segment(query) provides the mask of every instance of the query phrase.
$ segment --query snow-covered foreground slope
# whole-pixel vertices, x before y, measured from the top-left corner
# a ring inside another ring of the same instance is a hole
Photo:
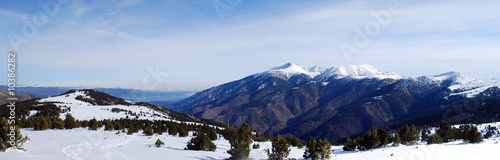
[[[124,133],[116,134],[117,131],[104,131],[102,128],[96,132],[81,128],[69,130],[55,130],[35,131],[31,129],[23,129],[21,134],[29,136],[31,140],[23,146],[27,152],[17,151],[8,151],[4,153],[0,153],[0,159],[31,160],[54,159],[96,159],[121,160],[134,159],[138,160],[145,159],[160,159],[183,160],[216,159],[223,159],[231,156],[225,152],[230,148],[229,142],[223,138],[212,142],[217,145],[216,152],[200,151],[184,150],[187,143],[192,137],[179,137],[166,134],[149,136],[144,136],[141,132],[130,135]],[[267,156],[263,150],[264,148],[252,150],[250,154],[250,158],[255,159],[266,159]],[[291,156],[298,158],[302,156],[304,150],[293,147]],[[158,138],[165,143],[165,147],[157,148],[153,145]],[[271,146],[271,142],[263,142],[260,146]],[[191,131],[190,135],[194,134]]]
[[[146,136],[141,132],[130,135],[116,131],[105,131],[101,128],[95,132],[82,128],[68,130],[51,130],[35,131],[31,129],[22,129],[22,134],[28,136],[31,140],[23,146],[28,151],[8,151],[0,154],[0,160],[6,159],[27,160],[50,159],[110,159],[122,160],[133,159],[167,159],[178,160],[191,159],[195,160],[204,159],[224,159],[230,156],[227,152],[230,148],[229,142],[223,138],[213,142],[218,146],[215,152],[183,150],[191,137],[181,137],[164,134],[160,135]],[[452,159],[457,160],[464,159],[473,159],[484,160],[497,158],[496,153],[500,151],[499,136],[497,134],[479,144],[465,144],[461,141],[456,141],[443,144],[428,145],[424,142],[420,142],[419,145],[381,148],[363,152],[343,151],[341,146],[333,146],[334,151],[331,159],[348,160],[357,160],[361,159],[380,160],[393,159],[397,160]],[[95,105],[75,99],[78,95],[89,98],[84,92],[78,91],[73,93],[42,99],[38,102],[52,102],[71,113],[78,120],[88,120],[92,118],[101,119],[133,118],[137,115],[141,119],[158,120],[171,120],[169,115],[144,106],[134,105]],[[268,159],[265,150],[271,148],[271,142],[255,142],[260,144],[261,148],[251,150],[249,159]],[[303,150],[292,146],[289,158],[302,159]],[[486,125],[491,125],[500,128],[500,123],[492,123],[477,126],[484,134]],[[157,138],[164,142],[165,146],[158,148],[153,146]],[[117,112],[112,112],[113,107],[127,111]],[[65,113],[60,113],[62,119]],[[37,113],[33,110],[32,114]]]
[[[224,139],[220,139],[213,142],[218,146],[215,152],[197,151],[184,150],[184,148],[191,137],[183,137],[173,136],[165,134],[161,135],[145,136],[139,132],[133,135],[129,135],[122,133],[117,134],[117,131],[104,131],[102,128],[97,131],[91,131],[81,128],[69,130],[56,130],[34,131],[31,129],[23,129],[21,134],[28,135],[32,140],[25,144],[26,152],[16,151],[8,151],[4,153],[0,153],[0,159],[32,160],[45,159],[98,159],[121,160],[134,159],[138,160],[143,159],[163,159],[182,160],[219,159],[229,158],[229,156],[226,152],[230,147],[229,142]],[[334,151],[331,159],[338,160],[437,160],[449,159],[458,160],[483,160],[498,159],[497,153],[500,151],[499,137],[496,135],[478,144],[465,144],[461,141],[457,141],[441,144],[426,145],[426,142],[421,142],[417,145],[411,146],[404,146],[381,148],[370,151],[359,152],[351,151],[342,151],[342,146],[333,146]],[[271,147],[271,142],[255,142],[260,143],[261,149],[251,149],[249,159],[268,159],[265,150]],[[303,159],[302,156],[304,150],[292,146],[289,158]],[[158,148],[152,146],[158,138],[165,143],[165,146]],[[484,132],[485,124],[477,127]],[[500,127],[500,123],[494,123],[489,125]]]

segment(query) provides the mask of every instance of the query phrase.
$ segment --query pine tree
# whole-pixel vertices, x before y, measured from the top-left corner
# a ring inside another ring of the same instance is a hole
[[[217,133],[215,129],[210,127],[207,132],[207,133],[211,140],[217,140],[218,136],[217,137]]]
[[[24,128],[35,128],[35,124],[36,124],[35,118],[29,118],[27,121],[26,127]]]
[[[196,150],[211,151],[215,151],[216,149],[216,145],[212,142],[207,134],[208,133],[203,132],[203,130],[199,130],[195,137],[192,138],[188,143],[186,147],[186,149],[191,150]]]
[[[285,160],[288,156],[290,152],[291,149],[289,148],[290,144],[288,143],[286,139],[278,134],[273,140],[272,143],[272,147],[271,151],[268,149],[266,149],[267,154],[269,158],[267,159],[272,160]]]
[[[361,150],[369,150],[375,148],[379,146],[380,142],[378,135],[377,129],[375,127],[371,127],[373,128],[367,132],[361,139],[358,139],[358,143],[360,151]]]
[[[405,126],[402,126],[398,133],[399,133],[400,139],[401,137],[401,141],[403,144],[407,144],[409,138],[408,136],[410,133],[409,128],[407,124],[403,125]]]
[[[291,145],[299,148],[302,148],[304,145],[302,141],[294,137],[294,139],[293,137],[290,143]]]
[[[155,145],[158,149],[159,148],[164,145],[164,141],[163,143],[160,139],[157,139],[156,143],[155,141]]]
[[[152,130],[151,126],[147,126],[145,130],[144,129],[144,133],[146,136],[150,136],[154,134]]]
[[[440,134],[436,134],[429,136],[427,139],[427,144],[439,144],[443,143],[443,139],[438,135]]]
[[[161,135],[163,131],[161,129],[160,124],[155,123],[152,128],[154,133],[159,133],[157,134]]]
[[[65,128],[68,129],[76,128],[77,127],[75,119],[71,114],[67,113],[66,116],[65,121],[64,119]]]
[[[108,121],[105,126],[104,130],[108,131],[112,131],[114,128],[114,122],[112,121]]]
[[[357,144],[356,140],[352,140],[348,135],[346,142],[346,143],[343,148],[344,151],[354,151],[356,148]]]
[[[169,135],[174,135],[174,136],[178,134],[179,131],[178,130],[176,125],[173,125],[169,127],[168,131]]]
[[[436,130],[436,133],[442,138],[444,142],[448,142],[452,140],[454,136],[453,132],[453,128],[452,128],[451,124],[448,123],[444,121],[442,121],[439,126],[439,129]]]
[[[80,120],[76,120],[75,127],[75,128],[79,128],[82,127],[82,124]]]
[[[95,116],[94,118],[90,120],[88,124],[89,130],[97,130],[99,127],[99,125],[96,119],[95,120]]]
[[[482,142],[482,136],[480,132],[478,131],[477,127],[473,127],[472,125],[463,125],[465,126],[461,126],[462,130],[461,134],[461,138],[462,138],[464,142],[469,143],[477,143]]]
[[[250,145],[252,142],[252,131],[251,127],[247,123],[243,123],[241,127],[239,128],[237,133],[234,138],[230,138],[234,140],[229,140],[231,146],[230,150],[226,151],[232,156],[228,159],[235,160],[246,160],[248,157],[250,150]]]
[[[179,131],[178,129],[179,133],[179,137],[187,137],[188,136],[188,132],[185,127],[181,127],[183,126],[179,127]]]
[[[313,138],[311,136],[306,144],[306,149],[305,149],[303,157],[306,159],[311,158],[311,160],[318,160],[320,157],[319,153],[317,149],[318,147],[318,142]]]
[[[238,131],[238,129],[237,129],[233,126],[232,125],[227,127],[222,131],[222,133],[223,137],[227,140],[229,141],[233,141],[236,136],[236,135]],[[256,136],[258,135],[260,134],[256,134]]]
[[[419,137],[419,133],[415,126],[413,124],[411,128],[406,124],[399,130],[399,133],[402,143],[408,145],[412,145],[418,141]]]
[[[410,128],[410,135],[407,137],[409,137],[408,141],[410,145],[412,145],[416,143],[418,140],[419,142],[419,132],[413,124]]]
[[[264,142],[269,140],[269,137],[263,134],[256,133],[254,137],[253,138],[254,141],[260,142]]]
[[[52,129],[53,128],[52,125],[52,121],[50,116],[48,114],[47,117],[45,117],[46,120],[48,125],[47,129]]]
[[[58,117],[55,117],[55,115],[52,119],[52,127],[56,129],[64,129],[64,121]]]
[[[380,145],[378,146],[387,146],[390,142],[391,144],[391,136],[389,132],[388,131],[384,129],[380,129],[378,135],[380,141]]]
[[[319,140],[318,143],[319,148],[318,152],[320,153],[320,157],[322,160],[326,159],[330,159],[331,157],[331,144],[326,140],[328,139],[323,139],[325,140]]]
[[[135,129],[133,127],[129,127],[127,131],[128,136],[129,135],[132,135],[133,134]]]
[[[402,143],[402,141],[400,137],[399,133],[396,133],[393,140],[393,146],[397,146]]]
[[[40,116],[38,121],[39,121],[37,124],[38,127],[35,128],[35,130],[45,130],[49,128],[49,125],[47,120],[43,115],[41,116]]]
[[[9,121],[4,117],[3,116],[0,120],[0,151],[5,151],[7,148],[12,147],[16,149],[22,150],[26,149],[22,148],[23,144],[30,139],[27,136],[23,137],[20,131],[20,127],[13,124],[9,124]]]

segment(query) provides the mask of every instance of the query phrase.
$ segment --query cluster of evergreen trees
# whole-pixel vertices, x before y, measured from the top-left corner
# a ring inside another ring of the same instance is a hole
[[[362,151],[376,148],[386,146],[391,143],[395,146],[400,144],[409,145],[413,145],[421,139],[429,144],[448,142],[454,140],[461,139],[467,143],[477,143],[482,141],[482,137],[481,133],[476,129],[478,128],[471,125],[463,125],[458,128],[453,127],[448,123],[444,121],[440,123],[439,127],[434,135],[429,135],[430,131],[426,128],[423,128],[421,132],[414,126],[409,127],[408,125],[404,125],[398,130],[392,134],[384,129],[378,129],[374,127],[362,136],[354,140],[347,136],[346,144],[345,142],[343,149],[346,151],[353,151],[357,149]]]
[[[493,134],[500,134],[500,132],[499,132],[497,127],[489,125],[487,126],[486,127],[487,131],[484,136],[484,138],[489,138],[493,136]]]
[[[305,146],[306,148],[303,157],[307,159],[308,158],[312,158],[310,159],[315,160],[322,159],[322,160],[331,158],[331,145],[326,139],[317,141],[313,138],[311,136]]]
[[[408,125],[404,125],[393,135],[384,129],[378,129],[374,127],[361,137],[359,137],[355,140],[348,137],[345,144],[343,148],[346,151],[353,151],[357,149],[362,151],[376,148],[386,146],[391,143],[394,145],[404,144],[407,145],[412,145],[416,143],[419,139],[419,132],[413,124],[410,128]]]
[[[89,121],[90,120],[82,120],[84,121],[76,120],[71,114],[67,113],[66,116],[65,120],[60,119],[58,116],[51,115],[45,116],[42,115],[36,116],[31,117],[27,120],[23,118],[19,120],[19,125],[23,128],[34,128],[34,130],[59,129],[70,129],[74,128],[87,127],[91,130],[96,130],[101,127],[103,126],[103,125],[102,121],[97,121],[95,118]]]
[[[463,125],[459,126],[459,128],[454,127],[450,124],[444,121],[442,121],[439,126],[440,127],[436,130],[436,134],[429,136],[428,135],[427,142],[429,144],[439,144],[445,142],[447,142],[460,139],[464,141],[466,143],[477,143],[482,142],[482,138],[483,138],[481,134],[478,130],[477,127],[470,125]]]
[[[195,135],[188,143],[185,149],[192,150],[214,151],[216,150],[216,146],[212,141],[212,140],[216,140],[218,138],[217,133],[215,128],[209,127],[206,123],[204,126],[199,128]]]
[[[111,131],[116,130],[125,132],[128,134],[138,133],[141,129],[143,132],[143,134],[150,136],[156,133],[161,134],[168,132],[169,135],[179,135],[180,137],[184,137],[188,136],[188,131],[196,131],[203,126],[194,124],[188,124],[183,122],[179,123],[170,121],[162,120],[154,120],[156,121],[132,119],[98,120],[94,118],[90,120],[76,120],[69,112],[64,120],[61,119],[57,116],[49,114],[48,113],[46,117],[42,114],[38,114],[27,119],[23,118],[17,120],[18,124],[17,125],[21,128],[34,128],[34,130],[59,129],[64,129],[81,128],[79,127],[87,128],[87,126],[89,130],[96,130],[104,126],[104,130]],[[211,131],[216,131],[214,132],[219,133],[222,131],[219,129],[212,128]],[[215,135],[211,135],[212,137]]]

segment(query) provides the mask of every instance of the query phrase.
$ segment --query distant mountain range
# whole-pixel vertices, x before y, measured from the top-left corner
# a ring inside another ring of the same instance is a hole
[[[173,92],[151,91],[146,91],[129,89],[111,88],[95,88],[95,90],[107,93],[111,95],[133,101],[137,101],[156,102],[157,105],[165,104],[167,107],[169,103],[181,100],[188,97],[193,94],[192,92],[178,91]],[[31,95],[42,98],[61,94],[66,92],[71,89],[79,89],[81,88],[61,87],[16,87],[16,93],[23,94]],[[0,86],[0,90],[7,90],[8,86]]]
[[[228,122],[239,125],[247,121],[256,131],[271,134],[277,133],[306,139],[310,136],[332,140],[338,140],[357,133],[363,132],[373,126],[380,126],[395,124],[399,121],[436,112],[444,112],[448,108],[472,102],[476,100],[493,99],[500,97],[500,80],[482,80],[469,77],[457,72],[450,72],[433,76],[408,77],[401,74],[381,71],[370,65],[348,65],[329,68],[315,67],[310,68],[290,63],[231,82],[202,91],[174,104],[177,109],[201,118],[209,119],[224,123]]]
[[[0,90],[0,105],[2,105],[8,103],[7,98],[11,97],[9,93],[5,90]],[[17,98],[17,101],[16,102],[28,100],[32,99],[37,98],[37,97],[29,95],[23,94],[15,94],[17,95],[13,96]]]

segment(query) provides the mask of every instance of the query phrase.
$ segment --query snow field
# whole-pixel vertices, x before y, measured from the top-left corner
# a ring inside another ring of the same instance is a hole
[[[218,140],[213,141],[217,146],[216,152],[183,150],[191,137],[181,137],[168,135],[165,133],[161,135],[145,136],[141,132],[130,135],[123,133],[116,134],[118,131],[104,131],[102,127],[96,131],[92,131],[82,128],[68,130],[53,130],[35,131],[32,129],[22,129],[22,134],[29,136],[31,140],[23,146],[27,152],[17,151],[8,151],[4,153],[0,153],[0,159],[32,160],[55,159],[81,160],[86,159],[125,160],[156,159],[192,160],[209,159],[221,159],[228,158],[230,155],[225,152],[230,149],[229,142],[223,138]],[[445,159],[462,160],[483,160],[498,159],[497,153],[500,149],[499,138],[496,134],[495,136],[478,144],[466,144],[461,141],[457,141],[441,144],[426,145],[426,142],[421,142],[417,145],[411,146],[404,146],[381,148],[368,151],[359,152],[353,151],[343,151],[341,146],[331,146],[334,151],[331,159],[338,160],[360,160],[364,159],[377,160],[441,160]],[[267,153],[263,150],[271,148],[271,142],[253,142],[261,144],[259,149],[251,149],[249,156],[250,159],[267,159]],[[291,152],[289,158],[303,159],[302,156],[304,149],[299,149],[295,147],[291,147]],[[162,148],[157,148],[153,145],[158,138],[166,144]]]

